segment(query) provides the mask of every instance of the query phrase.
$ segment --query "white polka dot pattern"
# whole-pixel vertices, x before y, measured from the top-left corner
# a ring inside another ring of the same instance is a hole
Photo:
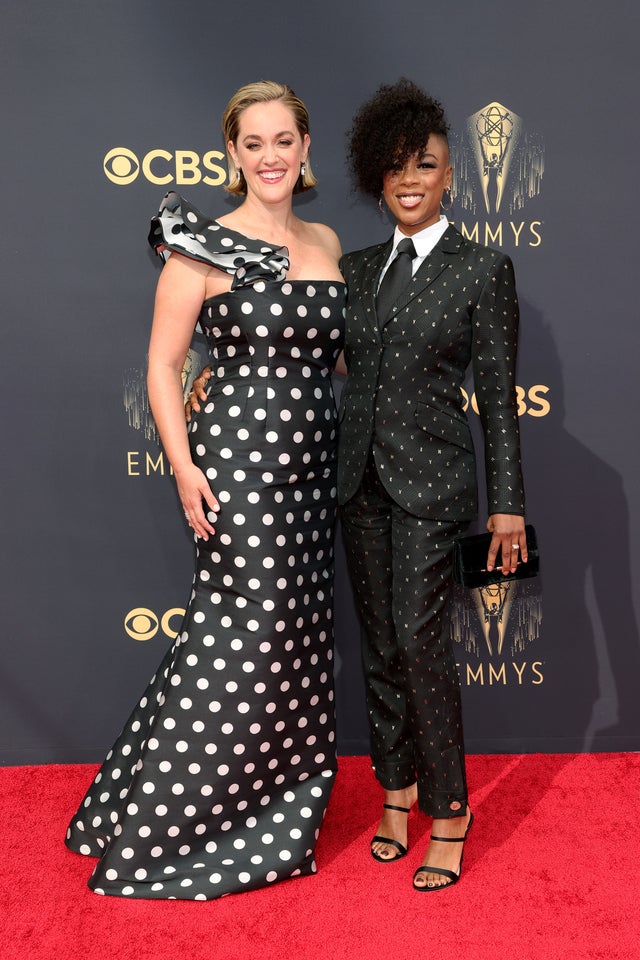
[[[214,537],[197,543],[197,562],[191,597],[182,628],[102,767],[70,825],[66,843],[73,850],[100,859],[88,884],[95,892],[114,896],[207,900],[315,871],[314,848],[336,770],[332,662],[333,536],[336,506],[336,415],[330,375],[342,343],[345,290],[341,283],[274,280],[273,272],[263,266],[261,279],[205,302],[200,320],[209,338],[213,370],[208,401],[192,423],[190,437],[193,460],[204,469],[221,504]],[[264,246],[216,225],[216,244],[237,261]],[[212,225],[198,221],[199,235]],[[203,256],[216,262],[209,248]]]

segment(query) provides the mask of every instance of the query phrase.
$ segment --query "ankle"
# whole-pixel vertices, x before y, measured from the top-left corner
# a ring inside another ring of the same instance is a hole
[[[397,790],[384,790],[384,803],[404,807],[411,807],[416,802],[417,796],[417,784]]]

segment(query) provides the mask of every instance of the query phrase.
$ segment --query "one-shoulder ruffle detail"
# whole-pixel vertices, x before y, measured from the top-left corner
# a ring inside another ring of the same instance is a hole
[[[148,242],[164,260],[165,249],[178,252],[198,261],[204,262],[233,275],[232,290],[252,284],[259,280],[284,280],[290,264],[287,247],[276,247],[257,239],[250,239],[205,216],[194,206],[174,192],[169,192],[163,199],[157,216],[152,218]]]

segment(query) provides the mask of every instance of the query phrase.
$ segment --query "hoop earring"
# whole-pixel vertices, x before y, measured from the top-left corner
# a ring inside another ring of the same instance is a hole
[[[450,186],[448,189],[449,194],[449,198],[448,205],[445,206],[441,199],[441,209],[445,212],[450,211],[453,205],[453,198]],[[444,192],[443,195],[444,198]]]
[[[383,211],[383,195],[381,192],[378,202],[378,207],[380,212],[382,213]]]

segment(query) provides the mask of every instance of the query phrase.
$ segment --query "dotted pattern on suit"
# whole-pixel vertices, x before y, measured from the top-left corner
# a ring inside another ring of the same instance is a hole
[[[359,490],[342,509],[342,525],[352,585],[362,628],[362,650],[371,736],[371,757],[376,776],[385,789],[396,790],[418,783],[418,805],[428,816],[449,817],[453,801],[463,808],[467,801],[458,674],[450,642],[446,608],[452,568],[451,541],[463,533],[467,524],[414,517],[395,504],[382,485],[371,457]]]
[[[524,500],[519,451],[519,433],[515,387],[518,312],[512,264],[507,256],[467,241],[451,226],[415,275],[381,332],[375,314],[375,279],[386,257],[386,247],[380,246],[344,256],[341,264],[350,290],[345,349],[350,374],[341,401],[341,445],[338,486],[341,503],[354,494],[363,475],[371,442],[382,481],[397,501],[415,515],[442,519],[473,520],[477,512],[476,465],[472,441],[460,389],[470,362],[484,433],[489,512],[524,513]]]
[[[420,808],[432,817],[457,816],[467,803],[459,684],[450,642],[446,610],[451,573],[452,541],[477,514],[476,461],[460,388],[471,362],[484,434],[489,512],[523,513],[524,497],[520,467],[515,375],[518,311],[512,265],[507,256],[464,240],[456,228],[449,227],[396,301],[380,329],[375,300],[378,278],[391,250],[391,242],[344,256],[341,263],[350,290],[344,350],[350,375],[341,399],[338,485],[348,563],[363,634],[363,651],[374,768],[385,789],[402,789],[417,780]]]

